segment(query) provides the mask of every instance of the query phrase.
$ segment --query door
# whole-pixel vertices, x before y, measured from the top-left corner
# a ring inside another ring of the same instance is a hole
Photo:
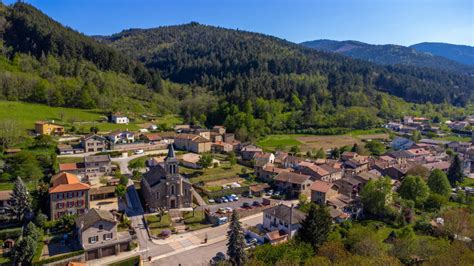
[[[98,250],[91,250],[93,251],[88,251],[87,254],[87,260],[93,260],[98,258]]]
[[[110,246],[112,247],[106,247],[102,249],[102,257],[111,256],[111,255],[115,255],[115,246]]]
[[[170,209],[175,209],[176,207],[176,200],[175,199],[171,199],[170,202]]]

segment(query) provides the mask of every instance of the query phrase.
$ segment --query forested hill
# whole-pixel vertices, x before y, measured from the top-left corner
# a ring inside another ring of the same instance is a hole
[[[4,16],[3,20],[7,23],[0,23],[1,31],[4,31],[3,37],[4,45],[9,47],[13,53],[19,52],[32,55],[39,59],[43,55],[53,55],[65,60],[86,60],[91,62],[97,66],[100,70],[120,72],[132,76],[137,83],[153,85],[159,77],[154,73],[146,69],[142,64],[99,42],[74,30],[63,26],[59,23],[53,20],[31,5],[17,1],[17,3],[8,8],[2,5]]]
[[[474,66],[474,47],[465,45],[457,45],[445,43],[437,43],[425,42],[420,44],[411,45],[410,47],[417,50],[417,51],[429,53],[434,55],[441,56],[448,58],[454,61],[468,65]]]
[[[318,50],[332,52],[340,53],[353,58],[361,59],[383,65],[394,65],[399,64],[420,67],[426,67],[443,70],[450,71],[461,74],[474,75],[474,67],[466,65],[465,62],[474,58],[472,54],[470,59],[466,53],[460,54],[459,52],[457,55],[458,60],[454,60],[445,53],[426,53],[429,51],[428,47],[421,45],[408,47],[396,45],[374,45],[356,41],[315,40],[301,43],[301,45]],[[459,61],[462,57],[465,61]]]
[[[87,108],[99,108],[105,111],[122,110],[144,111],[143,110],[157,111],[168,109],[170,100],[169,95],[157,95],[163,90],[161,79],[158,72],[147,69],[142,63],[125,55],[106,45],[98,42],[94,39],[62,26],[32,6],[18,1],[15,5],[7,6],[0,3],[0,100],[23,101],[47,104],[51,106],[61,106]],[[166,111],[177,111],[176,107]]]
[[[269,99],[282,98],[289,101],[294,94],[303,100],[315,95],[319,104],[329,101],[335,106],[340,105],[347,106],[352,104],[359,94],[363,94],[370,98],[374,91],[383,91],[403,98],[408,101],[424,103],[429,101],[435,103],[447,101],[457,105],[463,105],[470,100],[474,86],[473,78],[439,70],[401,66],[384,67],[358,60],[353,60],[337,54],[321,52],[293,44],[277,38],[260,34],[190,23],[185,25],[154,28],[145,30],[139,29],[127,30],[109,37],[100,37],[112,46],[144,62],[147,67],[159,69],[164,77],[177,82],[194,83],[209,87],[220,93],[225,93],[232,102],[240,102],[257,97],[263,97]],[[307,85],[301,85],[303,79]]]

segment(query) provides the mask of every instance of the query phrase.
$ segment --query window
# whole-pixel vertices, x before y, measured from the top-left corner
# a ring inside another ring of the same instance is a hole
[[[156,199],[160,199],[160,195],[158,191],[156,194]]]
[[[72,198],[73,196],[73,192],[68,192],[67,195],[68,198]]]
[[[103,225],[101,224],[99,224],[99,230],[103,230]]]
[[[60,194],[57,194],[57,199],[60,200],[63,198],[63,194],[62,193],[58,193]]]
[[[170,194],[173,195],[175,194],[175,187],[173,184],[171,187],[171,190]]]
[[[90,244],[93,244],[97,242],[98,240],[98,236],[92,236],[94,237],[89,237],[89,239],[88,239]]]
[[[113,236],[113,233],[107,233],[109,234],[104,234],[103,236],[103,240],[111,240]]]

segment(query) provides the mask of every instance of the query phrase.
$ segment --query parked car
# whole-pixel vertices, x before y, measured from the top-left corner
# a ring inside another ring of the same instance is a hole
[[[222,198],[216,198],[215,201],[217,203],[222,203],[223,202]]]
[[[212,261],[217,263],[223,261],[227,260],[226,259],[226,255],[222,252],[218,252],[212,259]]]
[[[229,202],[227,198],[225,197],[223,197],[221,198],[223,203],[228,203]]]
[[[259,201],[255,201],[254,200],[253,205],[259,207],[263,205],[259,202]]]
[[[220,208],[215,212],[223,214],[224,213],[226,213],[226,208]]]
[[[250,209],[251,207],[250,203],[246,202],[245,201],[242,205],[242,208]]]
[[[230,207],[226,207],[225,210],[227,213],[232,213],[233,209]]]
[[[217,202],[213,199],[209,199],[208,202],[210,203],[214,203]]]
[[[220,217],[219,219],[218,217],[217,224],[217,225],[221,225],[226,223],[228,222],[228,218],[226,217]]]
[[[240,200],[239,199],[239,197],[237,195],[233,194],[229,195],[232,197],[233,197],[234,201]]]
[[[138,149],[140,150],[137,150],[133,153],[137,155],[139,154],[143,154],[144,152],[144,150],[142,149]]]
[[[233,200],[235,199],[231,196],[226,196],[226,197],[228,201],[229,202],[235,201]]]

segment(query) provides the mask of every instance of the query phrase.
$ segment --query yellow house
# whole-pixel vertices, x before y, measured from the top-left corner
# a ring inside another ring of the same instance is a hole
[[[51,123],[43,121],[39,121],[35,123],[35,129],[36,133],[43,135],[63,135],[65,131],[64,132],[64,127]]]

